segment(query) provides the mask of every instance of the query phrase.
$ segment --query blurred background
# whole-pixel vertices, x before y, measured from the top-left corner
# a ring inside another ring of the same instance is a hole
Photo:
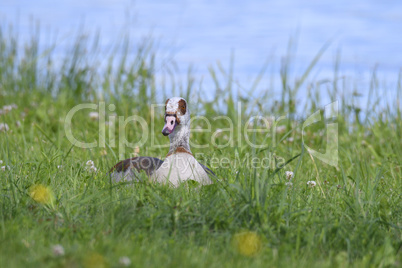
[[[155,59],[156,88],[163,83],[168,95],[179,82],[188,79],[189,69],[197,91],[202,90],[206,98],[213,98],[217,85],[210,69],[223,70],[221,74],[231,77],[235,94],[257,97],[268,92],[274,97],[283,91],[283,73],[285,65],[287,76],[300,79],[313,61],[315,66],[308,74],[307,83],[348,78],[364,104],[374,72],[378,83],[378,90],[384,93],[384,98],[394,99],[395,95],[387,93],[387,89],[395,90],[402,65],[402,1],[386,1],[360,0],[354,1],[338,0],[331,3],[313,0],[301,1],[286,0],[282,1],[211,1],[195,0],[169,1],[121,0],[53,1],[47,0],[27,1],[1,0],[0,5],[0,23],[4,32],[11,28],[18,33],[18,44],[20,51],[33,36],[39,36],[39,50],[45,51],[50,47],[54,59],[63,58],[78,35],[99,36],[96,47],[97,53],[106,55],[123,53],[115,47],[127,41],[126,53],[135,57],[139,44],[150,43],[158,53]],[[306,86],[298,93],[302,99],[306,93]],[[330,96],[321,96],[326,104],[332,100]],[[166,83],[166,73],[176,82]],[[100,62],[99,68],[107,68],[105,62]],[[86,48],[90,53],[92,48],[88,43]]]

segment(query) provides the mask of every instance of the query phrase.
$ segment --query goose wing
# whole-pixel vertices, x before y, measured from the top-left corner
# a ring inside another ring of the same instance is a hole
[[[130,180],[130,177],[136,177],[133,168],[137,172],[145,171],[148,177],[150,176],[162,165],[163,161],[157,158],[151,157],[136,157],[128,159],[119,162],[114,166],[110,169],[109,173],[116,182],[120,181],[123,178],[128,177]]]
[[[216,174],[214,172],[204,165],[198,162],[208,175],[211,175],[216,176]]]

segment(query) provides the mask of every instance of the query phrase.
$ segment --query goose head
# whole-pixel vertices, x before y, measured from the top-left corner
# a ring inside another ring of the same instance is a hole
[[[165,114],[164,118],[165,122],[162,132],[163,135],[166,136],[173,134],[174,135],[182,129],[185,128],[189,128],[190,120],[190,112],[187,105],[187,101],[180,97],[174,97],[167,100],[165,104]]]

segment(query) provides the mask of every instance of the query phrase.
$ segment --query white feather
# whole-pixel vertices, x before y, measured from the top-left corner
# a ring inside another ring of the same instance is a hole
[[[201,183],[202,184],[211,184],[212,182],[205,170],[203,168],[193,156],[187,153],[177,153],[171,155],[167,157],[160,168],[156,171],[152,177],[153,180],[161,183],[165,183],[170,182],[175,188],[182,182],[189,180],[193,180]]]

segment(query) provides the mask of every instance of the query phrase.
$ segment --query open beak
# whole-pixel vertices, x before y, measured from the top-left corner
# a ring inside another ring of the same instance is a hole
[[[175,116],[166,116],[165,118],[165,122],[166,122],[164,127],[162,131],[162,134],[165,136],[167,136],[173,132],[177,124],[177,121]]]

